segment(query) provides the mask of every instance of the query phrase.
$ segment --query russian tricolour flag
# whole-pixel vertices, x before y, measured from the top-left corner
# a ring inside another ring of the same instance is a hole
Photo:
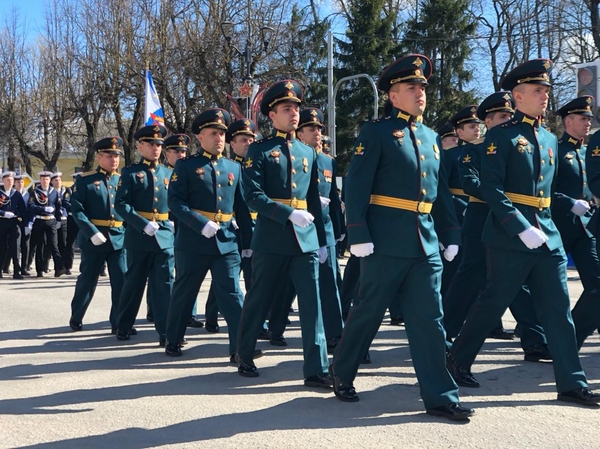
[[[159,125],[164,126],[164,114],[150,73],[147,69],[146,73],[145,94],[145,126],[154,125]]]

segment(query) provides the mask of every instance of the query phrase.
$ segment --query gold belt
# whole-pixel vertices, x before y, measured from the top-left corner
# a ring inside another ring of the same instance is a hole
[[[212,221],[219,222],[226,222],[231,221],[233,217],[233,213],[222,213],[221,211],[215,212],[209,212],[195,209],[191,209],[191,210],[200,214],[208,219]]]
[[[155,222],[158,221],[168,220],[169,219],[169,215],[168,213],[148,212],[144,212],[136,211],[139,215],[147,219]]]
[[[467,196],[464,191],[464,190],[456,188],[449,188],[450,192],[454,195],[463,196]]]
[[[421,202],[380,195],[371,195],[370,200],[370,204],[389,207],[393,208],[400,209],[427,214],[431,212],[433,203]]]
[[[296,198],[290,199],[286,199],[272,198],[272,200],[289,206],[295,209],[307,209],[307,201],[305,200],[301,200]]]
[[[473,196],[469,196],[469,203],[481,203],[486,204],[486,201],[484,201],[480,199]]]
[[[504,194],[514,203],[525,205],[538,208],[541,210],[545,208],[549,208],[551,204],[551,197],[537,197],[519,194],[507,192]]]
[[[47,220],[55,219],[56,217],[52,215],[48,216],[36,215],[35,217],[36,219]]]
[[[117,221],[113,219],[109,220],[91,219],[91,223],[97,226],[112,227],[119,227],[123,226],[123,221]]]
[[[258,216],[258,212],[250,212],[250,215],[251,219],[256,220]]]

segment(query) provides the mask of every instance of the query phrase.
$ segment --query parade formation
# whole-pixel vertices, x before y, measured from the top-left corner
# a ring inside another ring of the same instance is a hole
[[[595,98],[588,96],[574,98],[558,110],[566,132],[559,138],[546,129],[552,60],[538,58],[517,66],[502,79],[501,89],[477,104],[463,106],[438,133],[421,120],[427,106],[426,89],[433,65],[425,55],[410,54],[397,59],[380,74],[377,88],[389,98],[383,118],[363,124],[352,150],[352,159],[342,187],[335,159],[329,153],[323,111],[304,105],[303,87],[295,80],[285,79],[273,84],[263,95],[259,110],[270,122],[272,131],[258,137],[257,124],[249,119],[232,120],[229,112],[218,107],[200,112],[192,124],[193,135],[169,134],[162,124],[146,124],[135,133],[140,160],[118,171],[124,140],[110,136],[95,142],[97,168],[75,177],[73,187],[63,188],[61,172],[39,171],[39,184],[23,189],[23,178],[10,171],[3,172],[0,194],[0,260],[4,267],[11,263],[14,282],[48,273],[52,258],[55,278],[71,274],[76,241],[81,260],[68,323],[73,332],[85,332],[85,316],[106,265],[111,288],[111,308],[106,312],[114,338],[125,345],[138,334],[134,325],[146,290],[148,317],[154,324],[158,346],[168,357],[185,357],[187,327],[205,327],[208,332],[219,332],[218,313],[227,321],[229,344],[226,356],[241,377],[259,377],[256,359],[270,354],[255,347],[259,338],[275,346],[286,346],[285,331],[290,308],[297,297],[302,337],[304,387],[330,391],[342,402],[360,401],[353,383],[362,364],[373,363],[368,352],[388,309],[394,325],[404,323],[424,408],[428,414],[458,421],[468,420],[476,411],[460,402],[458,388],[484,388],[470,370],[486,338],[520,339],[525,362],[553,362],[558,401],[598,407],[600,396],[589,388],[578,354],[587,337],[600,328],[600,267],[597,245],[600,186],[600,133],[593,134],[586,148]],[[571,256],[585,289],[571,312],[567,287],[567,253]],[[211,282],[204,324],[195,310],[199,291],[210,270]],[[343,277],[338,260],[338,242],[347,240],[351,256]],[[509,308],[518,325],[514,332],[504,329],[501,316]],[[200,150],[192,152],[191,140],[197,140]],[[243,273],[246,294],[239,284]]]

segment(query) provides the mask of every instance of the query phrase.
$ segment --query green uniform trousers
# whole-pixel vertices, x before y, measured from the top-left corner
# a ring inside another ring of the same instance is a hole
[[[378,330],[385,312],[393,298],[402,297],[402,310],[413,363],[420,388],[421,396],[426,408],[434,408],[453,402],[458,402],[458,388],[446,367],[446,350],[440,292],[442,265],[441,256],[437,253],[419,258],[402,258],[375,253],[361,260],[361,274],[358,294],[360,301],[351,308],[341,339],[336,348],[333,363],[334,372],[342,381],[353,382],[362,359]]]
[[[71,320],[77,323],[81,323],[90,304],[97,286],[100,273],[104,264],[107,263],[111,288],[111,306],[109,318],[112,330],[117,330],[117,317],[120,298],[124,282],[124,275],[127,266],[126,261],[126,252],[123,248],[112,252],[91,251],[82,249],[81,253],[80,274],[77,279],[74,294],[71,305]]]
[[[172,344],[176,344],[184,338],[187,324],[189,320],[202,283],[210,269],[212,277],[211,288],[214,292],[217,304],[227,323],[229,334],[229,354],[235,353],[238,329],[243,301],[243,294],[239,285],[240,257],[237,251],[221,255],[207,255],[178,250],[176,254],[177,275],[169,305],[167,327],[167,340]]]
[[[253,269],[252,286],[245,299],[238,337],[238,354],[241,360],[251,362],[259,332],[262,328],[273,298],[273,287],[282,279],[290,279],[297,294],[303,346],[304,364],[303,368],[304,378],[329,372],[320,300],[318,279],[319,267],[318,257],[316,251],[298,255],[289,255],[271,254],[254,251],[253,256]]]
[[[154,326],[159,335],[160,342],[166,337],[166,328],[167,314],[173,283],[174,259],[174,248],[168,248],[158,252],[151,252],[127,249],[127,270],[119,304],[119,309],[117,325],[118,329],[124,331],[130,330],[133,326],[140,307],[145,288],[147,282],[154,315]]]
[[[459,335],[452,346],[451,354],[458,365],[465,368],[470,368],[490,331],[524,284],[529,287],[533,303],[539,320],[545,332],[549,348],[552,355],[557,389],[559,393],[587,386],[587,381],[579,360],[574,327],[570,311],[570,302],[567,287],[566,257],[562,247],[546,252],[530,252],[506,250],[488,246],[488,280],[485,293],[481,295],[471,309]]]

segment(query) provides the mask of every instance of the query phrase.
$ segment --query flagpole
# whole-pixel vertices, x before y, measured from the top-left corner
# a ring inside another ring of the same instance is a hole
[[[147,124],[146,123],[146,113],[148,106],[148,99],[146,94],[144,94],[144,112],[143,125]],[[144,75],[144,90],[146,93],[146,86],[149,69],[149,62],[150,61],[146,60],[146,69]]]

